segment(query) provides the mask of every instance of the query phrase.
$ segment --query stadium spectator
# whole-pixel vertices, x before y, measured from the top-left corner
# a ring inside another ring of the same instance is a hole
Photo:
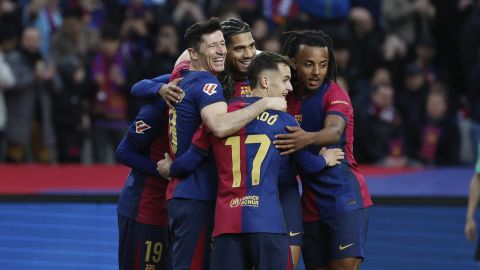
[[[94,94],[92,102],[91,114],[93,133],[94,155],[94,161],[104,163],[113,161],[113,149],[119,144],[124,132],[128,126],[127,117],[127,112],[128,106],[125,87],[126,81],[125,66],[125,62],[119,49],[120,43],[117,29],[111,25],[107,25],[102,30],[101,44],[101,49],[97,54],[91,64],[92,73],[94,84]]]
[[[23,11],[22,18],[24,26],[32,26],[38,29],[40,33],[41,39],[41,43],[40,50],[44,57],[50,57],[50,50],[51,40],[53,35],[57,29],[61,26],[62,22],[62,17],[59,5],[60,0],[31,0],[26,6]]]
[[[44,163],[49,163],[54,161],[54,152],[55,136],[53,124],[51,92],[61,88],[60,82],[56,74],[56,70],[53,64],[47,61],[40,52],[41,38],[40,33],[36,28],[28,27],[23,30],[20,47],[6,55],[6,60],[10,65],[15,76],[16,82],[12,88],[6,93],[7,111],[7,118],[8,124],[6,129],[7,149],[7,161],[16,163],[30,161],[29,155],[33,154],[33,160]],[[28,150],[32,149],[32,153]]]
[[[15,78],[10,66],[5,60],[5,53],[6,51],[4,47],[9,41],[14,33],[11,31],[12,27],[4,23],[0,23],[0,160],[3,160],[3,146],[4,142],[3,140],[4,136],[4,132],[7,121],[7,109],[5,101],[3,92],[7,89],[11,87],[15,84]]]
[[[52,39],[51,54],[58,68],[58,72],[63,84],[62,91],[55,92],[52,96],[53,98],[54,122],[57,140],[57,158],[59,162],[72,162],[77,163],[81,162],[81,156],[85,139],[90,123],[87,109],[88,103],[87,97],[93,85],[88,75],[89,51],[88,35],[83,23],[81,10],[77,8],[72,8],[64,11],[63,16],[63,24],[54,35]]]
[[[416,63],[409,64],[406,69],[405,88],[397,92],[398,105],[405,127],[406,152],[408,157],[417,160],[419,159],[418,152],[420,148],[420,141],[418,136],[421,132],[422,125],[425,114],[426,101],[429,89],[427,83],[420,67]]]
[[[407,160],[405,150],[405,144],[403,136],[403,127],[401,118],[399,113],[394,106],[394,89],[391,85],[385,84],[376,84],[371,91],[369,102],[356,104],[355,123],[355,137],[356,141],[355,148],[355,156],[358,162],[386,166],[399,167],[407,165]]]
[[[457,165],[459,160],[460,136],[456,116],[448,113],[449,108],[448,95],[444,85],[438,82],[431,86],[426,101],[426,114],[423,120],[423,124],[419,134],[421,143],[419,151],[419,158],[428,166],[448,166]]]
[[[387,1],[382,1],[382,14],[385,20],[387,33],[395,33],[399,35],[402,40],[406,41],[409,46],[413,46],[420,38],[429,37],[431,34],[431,26],[434,20],[436,12],[435,6],[431,4],[429,0],[391,0]]]

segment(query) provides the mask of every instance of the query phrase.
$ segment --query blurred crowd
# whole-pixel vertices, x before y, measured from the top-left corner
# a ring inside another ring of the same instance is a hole
[[[480,0],[208,0],[193,1],[187,0],[0,0],[0,162],[17,163],[29,162],[50,163],[112,163],[115,149],[143,100],[130,96],[130,87],[139,80],[169,73],[177,57],[185,47],[183,41],[184,30],[193,23],[212,16],[221,18],[239,17],[249,23],[258,49],[279,52],[282,44],[281,32],[302,29],[321,29],[330,35],[334,42],[334,54],[337,64],[337,82],[350,94],[355,110],[355,136],[354,153],[359,163],[389,166],[446,166],[472,163],[480,137]]]

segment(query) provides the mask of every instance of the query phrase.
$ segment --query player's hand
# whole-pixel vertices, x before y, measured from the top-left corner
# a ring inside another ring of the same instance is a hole
[[[161,176],[167,179],[170,179],[170,166],[172,162],[172,161],[168,153],[165,153],[165,157],[164,159],[157,162],[157,170]]]
[[[471,241],[475,239],[475,235],[476,225],[474,220],[472,219],[467,219],[465,227],[465,231],[466,239]]]
[[[183,78],[178,78],[166,84],[162,85],[162,86],[158,91],[158,93],[166,103],[169,108],[173,108],[173,103],[177,103],[181,101],[185,95],[183,91],[178,85],[179,81]]]
[[[327,167],[328,166],[332,166],[339,165],[344,158],[344,152],[339,148],[326,149],[324,146],[320,152],[321,155],[325,158]]]
[[[267,102],[267,107],[266,109],[282,111],[286,111],[287,109],[287,103],[284,97],[266,97],[264,98]]]
[[[304,131],[301,127],[297,126],[287,126],[286,129],[292,133],[284,134],[279,134],[275,136],[276,140],[273,142],[276,148],[282,150],[281,155],[287,155],[299,150],[310,144],[311,140],[311,133]]]

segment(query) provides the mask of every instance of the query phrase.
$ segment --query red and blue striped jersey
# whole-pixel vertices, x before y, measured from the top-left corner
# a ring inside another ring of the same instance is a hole
[[[211,146],[215,155],[217,172],[219,178],[215,217],[214,236],[229,233],[285,233],[285,226],[278,193],[278,181],[282,157],[272,143],[276,134],[284,133],[287,125],[298,125],[293,117],[284,112],[267,110],[261,114],[244,128],[228,138],[217,138],[209,133],[208,129],[203,126],[197,131],[192,142],[192,146],[186,154],[178,159],[172,164],[171,173],[179,172],[175,168],[184,169],[194,164],[202,162],[197,158],[203,150],[203,156]],[[325,159],[321,156],[314,155],[306,151],[297,151],[292,157],[304,173],[317,173],[325,167]],[[234,98],[229,105],[229,112],[241,109],[260,99],[256,97]]]
[[[178,85],[184,92],[184,96],[180,103],[175,104],[175,109],[169,109],[169,129],[170,153],[172,157],[177,158],[183,154],[188,149],[191,144],[192,138],[195,132],[202,122],[201,116],[201,112],[204,107],[217,102],[224,102],[223,90],[221,85],[217,78],[211,73],[204,71],[188,71]],[[192,174],[182,178],[173,178],[170,182],[167,189],[167,199],[176,198],[184,198],[209,201],[214,201],[216,197],[216,193],[217,177],[215,171],[215,160],[211,157],[200,165]]]
[[[317,92],[311,97],[303,101],[300,109],[301,127],[308,132],[316,132],[324,128],[324,119],[329,115],[337,115],[343,118],[346,123],[346,127],[338,144],[329,146],[331,148],[337,147],[342,149],[345,153],[345,158],[340,165],[328,168],[314,176],[302,176],[303,193],[302,198],[304,221],[316,221],[323,217],[332,216],[357,209],[372,206],[372,201],[364,178],[360,173],[353,155],[353,108],[347,92],[342,89],[334,82],[323,83]],[[320,147],[311,145],[306,148],[313,153],[318,153]]]
[[[251,95],[251,90],[248,79],[244,81],[236,81],[235,84],[235,89],[233,97],[235,98],[240,97],[247,97]]]
[[[156,166],[157,161],[164,158],[164,153],[168,151],[168,131],[167,127],[168,119],[168,113],[165,102],[160,98],[151,98],[140,110],[118,147],[116,153],[117,160],[123,164],[132,168],[120,195],[117,209],[119,214],[144,224],[161,225],[168,225],[165,193],[167,187],[168,181],[160,176],[157,171]]]

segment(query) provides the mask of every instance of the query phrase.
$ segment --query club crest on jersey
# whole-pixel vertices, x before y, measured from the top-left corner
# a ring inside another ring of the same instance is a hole
[[[140,120],[135,122],[136,132],[138,134],[144,134],[144,130],[145,131],[151,128],[151,127],[142,120]]]
[[[204,92],[209,95],[211,95],[217,92],[215,89],[217,88],[217,84],[209,83],[207,84],[205,84],[203,88],[203,92]]]

